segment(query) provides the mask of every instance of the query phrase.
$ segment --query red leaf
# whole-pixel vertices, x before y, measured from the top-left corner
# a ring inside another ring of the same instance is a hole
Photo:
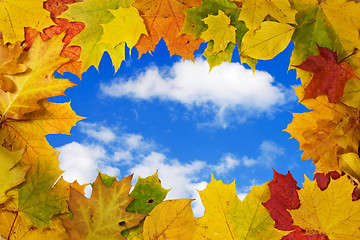
[[[300,201],[296,190],[300,189],[297,185],[297,181],[293,178],[290,172],[285,175],[281,174],[274,170],[273,169],[274,174],[273,179],[268,185],[270,189],[271,195],[270,199],[266,203],[262,204],[269,210],[271,215],[275,222],[275,226],[277,229],[287,231],[295,229],[292,218],[290,214],[286,209],[296,209],[300,207]]]
[[[326,174],[322,173],[316,173],[314,177],[314,180],[318,181],[317,182],[318,187],[323,191],[324,190],[327,188],[330,182],[330,177],[335,180],[336,178],[337,180],[340,176],[340,174],[336,171],[332,171]]]
[[[332,51],[326,47],[322,47],[318,46],[319,52],[320,50],[320,55],[312,56],[307,58],[306,60],[296,67],[300,69],[314,73],[313,77],[310,82],[305,88],[305,93],[303,99],[315,98],[321,95],[327,95],[330,103],[337,103],[342,96],[346,81],[352,78],[358,78],[349,63],[337,63],[337,53]]]

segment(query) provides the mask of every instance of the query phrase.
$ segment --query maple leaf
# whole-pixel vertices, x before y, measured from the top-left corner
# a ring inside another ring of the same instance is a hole
[[[305,85],[305,93],[303,99],[314,98],[323,94],[328,96],[329,102],[333,103],[337,103],[342,96],[344,91],[345,83],[351,78],[356,78],[360,80],[356,75],[354,71],[351,67],[349,63],[344,62],[342,63],[338,63],[336,53],[327,48],[318,46],[320,54],[315,56],[308,57],[305,61],[296,67],[303,70],[313,72],[314,74],[309,84]]]
[[[120,66],[122,60],[125,60],[125,45],[124,43],[117,46],[115,48],[110,44],[100,43],[101,39],[104,32],[102,26],[102,25],[110,22],[116,18],[111,14],[110,10],[115,10],[119,8],[119,0],[106,0],[102,1],[92,0],[81,2],[77,2],[69,5],[67,10],[59,17],[68,19],[69,21],[82,22],[86,25],[85,29],[83,30],[72,39],[71,44],[81,47],[80,61],[82,62],[81,68],[81,72],[85,71],[92,65],[98,66],[104,52],[107,51],[112,59],[116,71]],[[116,42],[118,40],[114,39],[112,40]]]
[[[14,85],[12,78],[14,74],[25,72],[27,68],[24,64],[19,63],[19,58],[23,51],[20,40],[13,45],[9,44],[4,45],[2,38],[0,36],[0,89],[6,92],[13,91]]]
[[[133,48],[140,38],[141,34],[147,35],[147,33],[143,19],[139,15],[139,13],[137,9],[131,6],[127,8],[121,8],[114,10],[109,10],[115,18],[110,22],[102,25],[104,32],[101,39],[100,43],[104,43],[109,44],[114,48],[118,45],[125,42],[130,49]]]
[[[223,11],[219,10],[218,15],[214,16],[215,15],[211,15],[206,18],[203,19],[204,23],[208,25],[208,29],[202,33],[201,38],[207,41],[213,40],[214,44],[213,45],[213,51],[217,52],[222,51],[226,49],[229,43],[235,43],[235,33],[236,29],[235,27],[230,25],[230,19]]]
[[[262,23],[266,16],[270,15],[281,23],[295,23],[295,15],[297,11],[291,8],[290,4],[288,0],[259,0],[255,1],[251,0],[242,0],[242,10],[240,14],[239,19],[245,22],[247,27],[251,30],[257,29]]]
[[[163,239],[174,239],[191,240],[193,236],[195,226],[193,214],[191,206],[192,199],[179,199],[175,200],[169,200],[162,202],[156,206],[145,220],[143,229],[143,236],[144,240]]]
[[[191,36],[180,32],[184,24],[185,18],[184,10],[194,7],[199,6],[201,2],[200,0],[186,0],[182,1],[172,0],[164,1],[166,0],[135,0],[133,6],[137,8],[144,20],[148,32],[148,36],[143,34],[136,45],[140,56],[149,51],[154,51],[157,44],[162,37],[166,43],[171,55],[176,54],[182,56],[184,60],[189,59],[194,60],[194,52],[203,41],[200,39],[195,39]]]
[[[316,173],[314,176],[314,180],[318,181],[317,182],[318,187],[322,190],[325,190],[328,186],[330,182],[331,179],[337,179],[341,176],[340,175],[339,173],[335,171],[331,171],[326,174],[322,173]],[[340,160],[339,162],[340,167],[341,169]]]
[[[360,10],[360,4],[354,1],[340,0],[331,0],[321,1],[311,0],[307,1],[299,0],[290,0],[291,4],[298,12],[296,16],[296,21],[299,27],[297,27],[294,33],[293,39],[295,47],[290,60],[290,65],[300,65],[307,57],[312,56],[318,53],[317,45],[337,51],[339,58],[344,58],[353,52],[355,48],[358,48],[360,41],[358,37],[360,26],[360,15],[358,14]]]
[[[13,43],[24,40],[24,27],[30,27],[39,31],[41,31],[45,28],[54,25],[50,17],[50,13],[43,8],[43,0],[24,0],[20,1],[16,0],[2,0],[0,3],[0,30],[3,34],[3,38],[5,43],[9,42]]]
[[[360,159],[358,154],[349,152],[351,153],[346,153],[341,155],[339,159],[339,163],[341,170],[345,172],[347,174],[358,184],[360,183]]]
[[[133,190],[130,194],[130,197],[133,197],[134,199],[127,208],[128,212],[148,214],[153,210],[153,208],[164,200],[169,190],[162,188],[157,172],[151,176],[144,178],[138,177],[138,180]],[[133,228],[125,230],[122,233],[124,237],[129,240],[142,239],[143,231],[143,221],[138,225]]]
[[[108,187],[102,182],[100,174],[92,185],[93,189],[90,199],[87,198],[71,187],[70,194],[70,199],[68,202],[69,207],[73,215],[73,219],[62,219],[64,225],[68,232],[70,233],[71,239],[126,239],[120,234],[124,230],[136,226],[146,216],[143,214],[126,212],[126,209],[133,199],[128,194],[131,187],[131,182],[132,176],[126,177],[119,181],[115,181]]]
[[[359,80],[354,78],[347,81],[343,92],[343,96],[340,99],[340,101],[347,105],[355,108],[360,109],[360,95],[358,94],[360,90],[360,81],[357,81]]]
[[[208,185],[205,190],[199,192],[203,204],[205,208],[204,216],[196,220],[196,225],[194,239],[267,239],[278,239],[288,233],[274,229],[274,222],[266,208],[261,204],[270,198],[270,192],[267,184],[260,186],[254,186],[242,203],[236,193],[235,182],[228,185],[222,183],[222,181],[218,181],[212,176],[211,182]]]
[[[292,138],[296,138],[300,144],[300,150],[304,151],[301,157],[302,160],[307,160],[311,158],[316,165],[316,173],[327,173],[333,171],[341,172],[338,161],[338,157],[345,152],[357,152],[360,140],[359,136],[360,132],[358,118],[359,114],[358,110],[347,106],[341,103],[329,103],[326,96],[322,95],[314,99],[307,99],[302,102],[304,105],[314,111],[303,113],[293,113],[293,120],[284,131],[286,131],[291,134]]]
[[[0,204],[5,203],[9,198],[7,191],[25,181],[25,175],[28,171],[31,166],[29,165],[18,165],[18,164],[25,150],[20,150],[12,152],[1,146],[0,147],[0,160],[1,158],[0,165]]]
[[[203,54],[206,58],[211,70],[213,67],[221,65],[223,62],[228,61],[226,62],[231,62],[233,50],[235,49],[236,45],[233,43],[229,43],[225,50],[224,51],[216,52],[213,51],[213,46],[214,42],[213,41],[209,41],[207,47]]]
[[[55,70],[70,60],[59,56],[60,52],[63,47],[62,40],[62,35],[54,37],[47,42],[43,42],[40,37],[36,38],[34,43],[30,50],[22,55],[19,61],[29,69],[23,74],[18,74],[12,78],[16,89],[12,92],[5,92],[0,89],[0,109],[2,118],[24,119],[24,114],[40,109],[40,107],[37,103],[39,100],[53,96],[64,95],[64,91],[68,88],[74,86],[75,84],[66,79],[55,79],[53,75]]]
[[[23,161],[26,163],[34,163],[39,155],[44,154],[53,154],[57,152],[46,140],[45,135],[50,134],[70,134],[71,127],[75,125],[77,121],[78,121],[84,118],[77,116],[71,108],[69,103],[52,103],[44,101],[39,102],[42,108],[40,110],[26,114],[27,120],[21,120],[5,119],[2,123],[0,130],[0,140],[2,145],[9,149],[16,150],[26,148],[25,152],[23,156]]]
[[[271,59],[284,50],[288,45],[291,40],[293,34],[295,29],[294,27],[288,24],[269,21],[261,22],[260,28],[256,30],[247,32],[242,39],[240,56],[247,56],[256,59],[262,59],[264,60]]]
[[[305,181],[302,189],[298,190],[301,205],[299,209],[291,210],[290,211],[295,224],[303,229],[308,233],[312,234],[316,233],[325,235],[332,240],[345,240],[360,237],[360,232],[359,227],[360,222],[358,217],[360,213],[360,201],[352,201],[352,197],[351,194],[354,188],[349,179],[345,175],[336,180],[332,180],[326,190],[322,191],[317,186],[316,181],[310,181],[305,175]]]

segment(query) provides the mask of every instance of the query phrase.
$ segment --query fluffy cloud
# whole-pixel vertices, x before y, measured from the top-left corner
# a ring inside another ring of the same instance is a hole
[[[256,158],[250,158],[247,156],[245,156],[241,159],[244,166],[249,167],[256,166],[254,165],[259,165],[264,166],[269,168],[274,167],[275,161],[277,157],[284,154],[284,148],[281,147],[272,141],[264,140],[261,144],[259,148],[260,152],[259,156]]]
[[[240,164],[240,160],[236,158],[233,154],[227,153],[229,154],[224,155],[220,161],[221,162],[217,165],[212,167],[217,174],[224,174],[228,172],[236,167]]]
[[[286,103],[288,89],[276,83],[271,75],[263,71],[256,71],[255,74],[238,63],[229,63],[225,62],[221,66],[215,67],[209,72],[209,67],[206,61],[199,58],[195,63],[188,61],[174,63],[173,67],[160,69],[155,66],[150,67],[133,78],[127,80],[123,79],[116,79],[109,85],[102,85],[101,88],[106,95],[114,97],[126,97],[147,100],[157,98],[163,100],[167,100],[179,102],[190,108],[194,106],[210,109],[216,114],[216,121],[226,128],[228,119],[234,119],[237,121],[245,121],[247,117],[263,113],[272,113],[280,106]]]
[[[98,126],[98,124],[93,123],[81,122],[77,125],[79,126],[79,130],[87,135],[92,138],[96,139],[105,143],[109,143],[115,140],[115,134],[110,128],[102,126]]]

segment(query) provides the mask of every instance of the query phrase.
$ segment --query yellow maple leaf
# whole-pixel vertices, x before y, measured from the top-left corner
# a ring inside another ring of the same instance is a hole
[[[70,103],[53,103],[41,101],[39,103],[42,109],[25,115],[28,120],[21,120],[5,119],[2,123],[0,130],[0,143],[8,149],[17,150],[25,148],[26,149],[22,160],[26,163],[35,163],[38,155],[45,154],[53,154],[57,152],[46,140],[45,135],[50,134],[70,134],[71,127],[75,125],[77,121],[78,121],[84,118],[77,116],[71,108]]]
[[[39,100],[53,96],[64,95],[64,91],[68,88],[74,86],[75,84],[66,79],[57,79],[53,77],[55,70],[71,59],[60,57],[60,53],[64,45],[62,42],[63,34],[57,35],[44,43],[39,35],[35,40],[32,46],[28,52],[24,52],[19,61],[29,69],[25,73],[14,75],[12,79],[14,83],[15,90],[10,92],[5,92],[0,89],[0,109],[2,118],[24,119],[24,114],[40,109],[40,107],[37,103]]]
[[[14,85],[12,78],[14,74],[25,72],[27,67],[19,62],[19,58],[23,51],[23,48],[20,41],[18,41],[14,44],[4,44],[2,39],[0,36],[0,89],[4,91],[4,92],[13,91]]]
[[[1,146],[0,147],[0,205],[7,201],[10,197],[6,194],[7,191],[25,181],[25,175],[29,169],[31,165],[20,165],[16,166],[19,161],[20,161],[23,154],[25,150],[20,150],[12,152]]]
[[[104,183],[99,174],[92,186],[93,190],[90,199],[87,198],[71,187],[70,194],[69,207],[73,215],[73,219],[62,219],[64,225],[70,235],[70,239],[88,239],[86,240],[95,239],[126,239],[120,234],[124,230],[136,226],[146,216],[143,214],[126,212],[127,207],[133,199],[128,195],[131,187],[131,182],[132,176],[126,177],[119,181],[115,180],[108,188]]]
[[[195,225],[194,224],[194,220],[193,213],[191,207],[191,203],[192,199],[179,199],[175,200],[169,200],[162,202],[155,207],[146,218],[144,223],[143,232],[143,240],[152,240],[156,239],[161,240],[165,239],[174,240],[178,239],[187,240],[191,240],[193,235]]]
[[[146,27],[143,20],[139,14],[138,10],[131,6],[127,8],[121,8],[114,10],[109,10],[115,18],[110,22],[102,25],[104,32],[102,38],[100,42],[108,44],[115,48],[118,44],[126,42],[127,46],[131,49],[138,41],[142,33],[143,34],[147,35]]]
[[[290,133],[292,137],[298,140],[300,144],[300,150],[304,151],[301,157],[302,160],[307,160],[311,158],[316,165],[316,172],[327,173],[331,171],[336,171],[341,172],[338,161],[338,157],[342,154],[348,152],[357,152],[360,138],[360,130],[358,120],[359,110],[347,106],[341,103],[329,103],[327,97],[325,95],[312,99],[307,99],[301,102],[314,111],[303,113],[293,113],[293,120],[284,131]]]
[[[244,36],[242,40],[240,56],[248,56],[255,59],[259,59],[266,60],[271,59],[281,52],[287,47],[290,42],[295,29],[294,27],[288,24],[269,21],[261,22],[260,28],[253,31],[248,31]]]
[[[239,19],[245,22],[247,27],[251,30],[257,29],[264,20],[266,16],[270,15],[281,23],[295,23],[295,15],[297,11],[291,8],[290,4],[288,0],[242,0],[242,11],[240,12]]]
[[[43,0],[2,0],[0,3],[0,30],[3,34],[4,42],[7,43],[7,42],[14,43],[17,41],[24,41],[24,28],[29,27],[37,30],[41,32],[45,28],[50,26],[54,24],[50,17],[50,12],[46,11],[43,7]]]
[[[222,181],[218,181],[213,177],[205,190],[199,192],[203,204],[205,208],[205,212],[204,216],[196,220],[196,228],[193,240],[205,239],[219,240],[228,239],[279,239],[289,232],[276,230],[274,226],[274,221],[267,210],[262,204],[270,198],[270,191],[267,184],[260,186],[254,186],[242,203],[236,193],[235,182],[228,185],[222,183]]]
[[[213,51],[216,52],[224,51],[227,47],[230,42],[235,43],[236,32],[235,34],[236,29],[235,27],[230,25],[230,19],[223,11],[219,10],[218,15],[214,16],[215,15],[211,15],[206,18],[203,19],[204,23],[208,25],[208,29],[206,31],[202,32],[201,38],[202,38],[206,41],[208,41],[213,40],[214,44],[213,45]]]
[[[303,188],[298,191],[300,202],[300,208],[290,211],[294,224],[300,227],[310,234],[316,234],[325,235],[332,240],[350,240],[360,238],[360,221],[359,217],[360,211],[360,201],[352,201],[352,193],[355,187],[345,175],[336,180],[331,180],[329,186],[322,192],[315,181],[310,181],[305,175],[305,181],[303,184]]]

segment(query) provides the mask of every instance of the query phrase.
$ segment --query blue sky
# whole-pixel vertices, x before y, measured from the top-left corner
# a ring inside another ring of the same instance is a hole
[[[71,130],[72,135],[54,135],[48,136],[49,143],[61,151],[59,157],[65,180],[86,183],[94,181],[97,174],[97,169],[110,175],[116,175],[119,179],[134,172],[134,183],[138,176],[145,177],[153,174],[157,169],[164,188],[172,188],[167,198],[197,198],[193,204],[195,215],[201,216],[203,209],[195,188],[202,191],[210,180],[210,171],[218,179],[230,184],[235,178],[239,197],[243,198],[253,184],[260,185],[272,178],[272,168],[285,175],[289,169],[297,181],[301,183],[305,174],[310,177],[315,169],[310,161],[301,162],[298,142],[282,131],[292,119],[292,112],[302,112],[307,110],[297,100],[291,87],[300,83],[294,70],[288,71],[289,60],[293,46],[289,46],[286,50],[270,61],[259,61],[255,75],[249,67],[240,65],[237,51],[233,56],[232,63],[225,63],[209,71],[209,67],[201,53],[206,48],[204,43],[196,53],[196,62],[182,61],[181,57],[175,55],[170,57],[165,44],[162,40],[152,54],[145,54],[139,59],[135,48],[115,74],[110,57],[105,53],[98,69],[92,67],[82,75],[82,80],[69,73],[56,76],[69,78],[80,86],[66,90],[67,97],[55,97],[53,101],[71,101],[71,106],[79,116],[88,117]]]

